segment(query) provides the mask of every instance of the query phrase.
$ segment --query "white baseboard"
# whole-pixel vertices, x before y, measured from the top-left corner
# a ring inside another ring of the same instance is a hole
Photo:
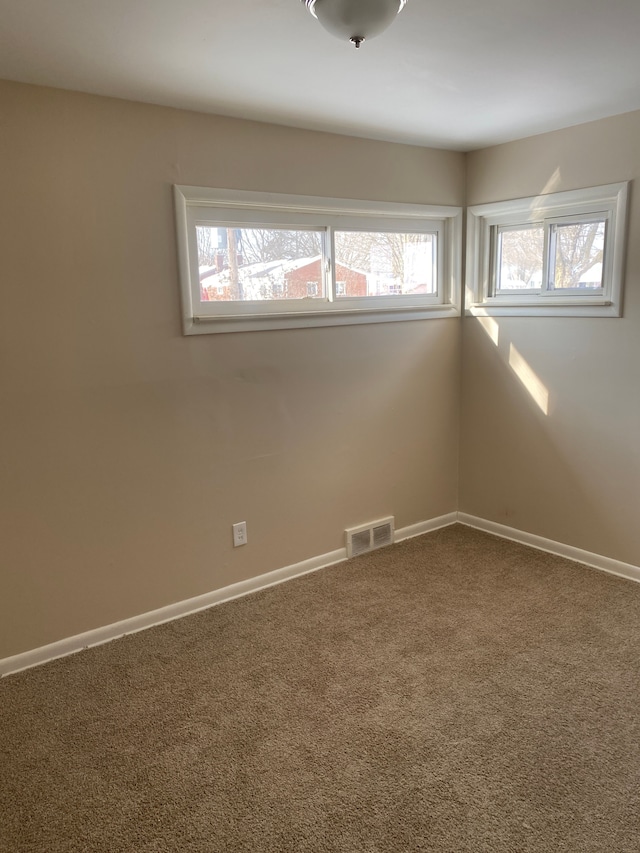
[[[58,658],[67,656],[88,648],[103,644],[128,634],[135,633],[160,624],[166,623],[214,606],[246,595],[340,562],[346,559],[346,549],[342,548],[298,563],[185,600],[50,644],[33,650],[0,660],[0,677],[42,664]]]
[[[456,517],[459,523],[556,555],[581,563],[593,568],[634,581],[640,582],[640,567],[590,552],[495,522],[484,519],[465,513],[459,512]]]
[[[148,628],[171,621],[336,564],[346,560],[346,548],[341,548],[241,582],[106,626],[10,657],[0,660],[0,677],[21,671]],[[428,533],[457,522],[534,548],[554,554],[633,581],[640,582],[640,567],[625,563],[462,512],[452,512],[427,521],[421,522],[396,530],[394,540],[398,542]]]
[[[135,633],[194,613],[338,563],[347,559],[346,548],[341,548],[262,575],[127,619],[77,635],[10,657],[0,660],[0,678],[113,640],[128,634]],[[456,512],[396,530],[394,539],[398,542],[456,522]]]
[[[421,522],[401,528],[395,531],[394,538],[394,542],[400,542],[413,537],[425,534],[456,523],[458,514],[456,512],[453,512],[434,518],[428,521]]]

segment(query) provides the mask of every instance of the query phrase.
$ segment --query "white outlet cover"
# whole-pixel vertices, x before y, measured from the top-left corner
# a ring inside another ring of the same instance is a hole
[[[233,541],[234,547],[238,547],[247,544],[247,529],[246,522],[243,521],[232,525],[233,535]]]

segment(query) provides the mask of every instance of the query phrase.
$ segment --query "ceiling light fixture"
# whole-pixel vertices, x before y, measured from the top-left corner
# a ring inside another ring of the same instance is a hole
[[[378,35],[390,26],[396,16],[404,7],[408,0],[302,0],[310,12],[328,32],[342,39],[348,39],[358,49],[362,42]]]

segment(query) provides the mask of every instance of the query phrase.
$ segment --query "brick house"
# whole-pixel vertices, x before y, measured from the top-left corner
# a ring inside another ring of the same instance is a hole
[[[245,265],[238,268],[238,277],[245,300],[260,300],[272,298],[293,299],[314,298],[322,295],[322,280],[321,259],[319,255],[314,257],[292,260],[282,260]],[[231,291],[230,272],[228,268],[219,272],[216,267],[200,267],[201,301],[229,301],[233,298]],[[356,297],[367,295],[367,277],[365,273],[338,263],[336,267],[336,284],[337,296]]]

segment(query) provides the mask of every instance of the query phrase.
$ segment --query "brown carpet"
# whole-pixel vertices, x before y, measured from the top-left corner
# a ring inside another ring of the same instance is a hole
[[[143,853],[265,851],[389,853],[393,851],[589,852],[640,851],[640,586],[635,584],[456,525],[263,592],[0,681],[0,850],[4,853]]]

